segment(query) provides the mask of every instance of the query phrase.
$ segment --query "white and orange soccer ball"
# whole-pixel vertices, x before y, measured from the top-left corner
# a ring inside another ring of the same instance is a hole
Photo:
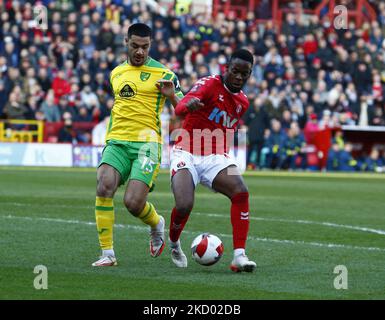
[[[224,247],[222,242],[217,236],[208,233],[204,233],[197,236],[193,241],[191,245],[192,255],[193,259],[198,263],[205,266],[209,266],[214,264],[218,262],[222,256],[224,251]]]

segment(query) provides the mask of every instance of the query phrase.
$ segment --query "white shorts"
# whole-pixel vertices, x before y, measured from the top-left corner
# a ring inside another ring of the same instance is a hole
[[[192,176],[195,187],[199,183],[207,187],[212,188],[213,181],[219,172],[228,167],[234,164],[237,168],[235,174],[239,174],[238,168],[238,164],[234,158],[226,154],[215,154],[204,156],[194,155],[186,151],[178,149],[173,148],[170,155],[171,163],[170,168],[171,178],[179,170],[184,169],[188,169]]]

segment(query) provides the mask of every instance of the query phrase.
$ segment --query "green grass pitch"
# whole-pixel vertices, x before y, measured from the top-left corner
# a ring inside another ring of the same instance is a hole
[[[258,263],[254,274],[233,274],[229,268],[232,256],[232,246],[229,199],[198,186],[194,210],[182,236],[182,245],[189,258],[189,268],[179,269],[172,264],[167,248],[156,260],[149,255],[147,228],[138,220],[129,215],[122,203],[123,188],[118,189],[115,199],[115,222],[114,243],[119,265],[112,268],[92,268],[91,263],[100,255],[94,216],[96,174],[94,169],[65,169],[0,167],[0,299],[177,299],[385,299],[385,175],[258,172],[245,174],[245,180],[249,188],[251,218],[247,254]],[[219,235],[224,244],[225,254],[215,266],[203,267],[192,261],[189,254],[192,239],[201,232],[209,232]],[[164,171],[158,178],[155,191],[148,198],[166,219],[167,226],[174,201],[169,186],[169,175]],[[48,270],[48,290],[36,290],[33,285],[36,276],[33,272],[35,265],[45,265]],[[337,290],[333,284],[338,274],[332,273],[337,265],[344,265],[347,269],[348,288]]]

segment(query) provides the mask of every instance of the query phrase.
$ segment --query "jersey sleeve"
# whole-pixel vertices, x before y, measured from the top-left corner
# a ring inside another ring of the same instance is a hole
[[[203,103],[208,100],[210,91],[210,80],[206,80],[206,78],[205,78],[198,80],[195,84],[187,94],[177,105],[175,109],[175,114],[178,116],[183,116],[189,112],[189,111],[186,106],[187,102],[193,97],[197,98]]]
[[[109,86],[110,92],[112,95],[113,97],[114,95],[114,91],[112,81],[112,73],[111,71],[109,78]]]
[[[172,81],[173,81],[175,89],[175,94],[178,98],[182,99],[184,96],[183,92],[182,92],[180,84],[178,79],[176,75],[174,75],[174,77]]]

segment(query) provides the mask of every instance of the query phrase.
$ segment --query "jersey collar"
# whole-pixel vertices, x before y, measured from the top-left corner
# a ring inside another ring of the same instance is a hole
[[[152,59],[149,55],[146,60],[143,65],[143,66],[147,66],[150,62]],[[126,64],[132,66],[128,59],[126,60]]]
[[[240,91],[235,93],[229,90],[229,89],[226,85],[224,81],[222,74],[220,77],[223,85],[224,87],[230,94],[234,95],[238,95],[242,92]]]

